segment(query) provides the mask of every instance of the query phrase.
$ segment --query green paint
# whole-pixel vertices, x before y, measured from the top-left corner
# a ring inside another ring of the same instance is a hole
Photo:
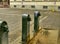
[[[7,22],[3,21],[0,21],[0,44],[8,44],[8,27]]]
[[[27,37],[29,33],[30,31],[29,27],[30,29],[30,23],[29,23],[31,19],[29,15],[27,14],[23,14],[22,19],[22,44],[27,44],[27,40],[28,42]]]
[[[38,32],[39,26],[39,18],[40,14],[39,11],[35,11],[34,16],[34,29],[35,33]]]

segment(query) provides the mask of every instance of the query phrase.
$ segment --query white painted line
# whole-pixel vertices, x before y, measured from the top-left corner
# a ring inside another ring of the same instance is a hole
[[[43,17],[42,19],[40,19],[39,23],[40,23],[48,17],[49,16],[47,16]]]
[[[21,42],[21,36],[23,35],[20,36],[15,40],[10,43],[10,44],[14,44],[18,42],[18,43]]]
[[[34,20],[32,20],[30,25],[32,26],[34,24]],[[39,19],[42,19],[43,15],[42,17],[41,15]]]
[[[42,17],[44,16],[40,16],[40,20]]]
[[[39,23],[40,23],[48,17],[49,16],[46,16],[40,20]],[[39,27],[40,30],[42,27]]]

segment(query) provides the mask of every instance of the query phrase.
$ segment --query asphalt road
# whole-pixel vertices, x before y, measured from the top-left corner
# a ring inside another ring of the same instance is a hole
[[[60,13],[58,12],[48,12],[46,13],[47,15],[46,14],[47,18],[41,22],[41,26],[45,28],[51,28],[56,29],[60,29],[60,23],[59,25],[60,19]]]
[[[12,9],[6,8],[8,9],[0,9],[0,16],[1,20],[3,20],[7,21],[9,28],[9,43],[11,44],[11,42],[12,42],[20,36],[23,34],[21,34],[22,32],[22,14],[26,13],[30,14],[32,20],[31,23],[33,26],[34,14],[34,10],[24,10],[16,9]],[[43,28],[47,28],[60,29],[60,12],[46,11],[40,11],[41,14],[39,22],[40,22],[39,26]],[[32,28],[33,30],[33,27]]]

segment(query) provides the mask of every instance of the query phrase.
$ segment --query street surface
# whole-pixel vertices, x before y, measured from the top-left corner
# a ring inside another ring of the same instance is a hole
[[[8,8],[4,9],[5,8],[1,9],[0,10],[0,19],[3,20],[7,21],[9,28],[9,44],[20,44],[21,43],[20,40],[21,42],[22,29],[22,14],[27,13],[31,16],[31,21],[32,19],[30,26],[31,24],[30,28],[30,31],[32,31],[32,33],[30,33],[33,38],[34,32],[34,26],[33,28],[34,20],[34,10],[27,10],[13,9]],[[46,11],[40,11],[41,15],[39,18],[39,26],[43,28],[47,28],[59,30],[60,28],[60,12]],[[59,36],[58,37],[59,39]],[[40,38],[40,37],[39,36],[39,38]]]

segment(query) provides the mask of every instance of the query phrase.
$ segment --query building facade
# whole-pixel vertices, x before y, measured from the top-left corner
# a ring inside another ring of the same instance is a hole
[[[10,0],[10,8],[16,8],[25,9],[29,9],[42,10],[59,10],[60,12],[60,0]]]
[[[0,0],[0,7],[8,7],[13,8],[26,9],[31,9],[44,10],[53,10],[51,9],[56,10],[60,10],[60,0]]]

